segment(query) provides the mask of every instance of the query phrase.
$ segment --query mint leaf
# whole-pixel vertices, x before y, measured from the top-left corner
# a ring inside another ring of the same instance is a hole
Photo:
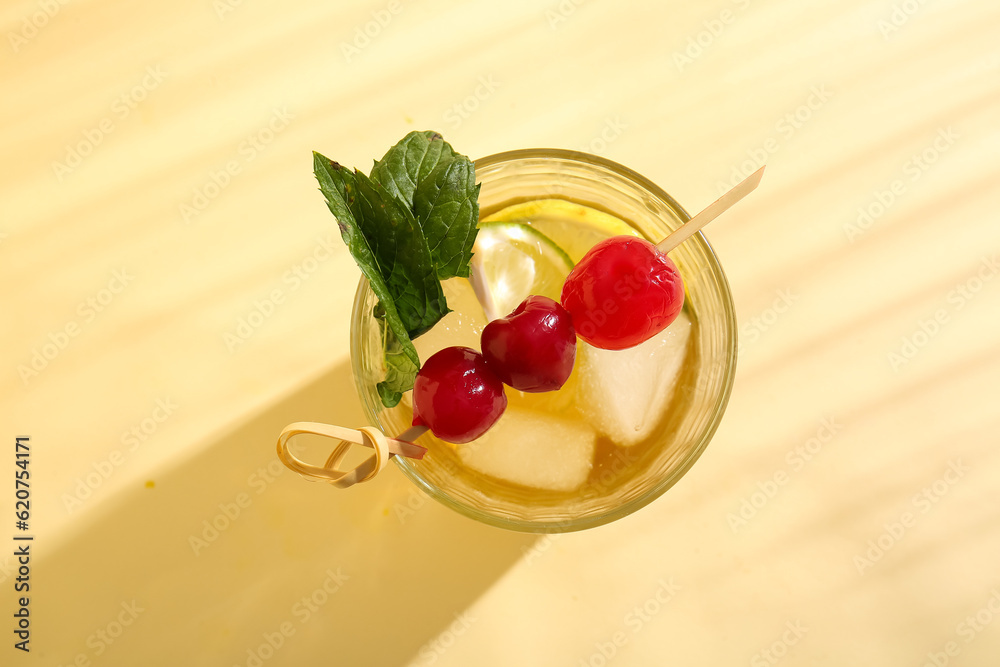
[[[378,188],[365,186],[371,182],[362,174],[359,182],[358,175],[318,153],[314,153],[314,171],[329,208],[337,220],[344,241],[379,301],[380,313],[384,318],[383,341],[386,351],[386,379],[377,387],[384,405],[391,408],[399,401],[402,392],[410,389],[419,365],[419,358],[411,340],[411,332],[429,328],[435,322],[428,322],[428,316],[440,318],[447,309],[440,283],[436,280],[426,245],[415,222],[406,223],[406,214],[397,212],[400,204],[388,196],[389,203],[382,200]],[[424,273],[424,277],[400,289],[400,281],[407,274],[402,264],[416,257],[412,270]],[[385,228],[371,229],[369,214],[375,220],[390,221]],[[419,287],[430,284],[430,291],[420,296]],[[402,229],[391,225],[403,218]],[[419,303],[430,304],[430,308],[415,308]],[[418,246],[414,249],[406,247],[407,243]],[[398,246],[400,250],[398,255],[393,252]]]
[[[382,335],[385,378],[376,387],[384,406],[393,407],[412,386],[420,364],[412,339],[428,330],[449,311],[440,282],[454,276],[467,277],[479,217],[478,194],[474,165],[467,157],[456,152],[436,132],[411,132],[372,167],[371,177],[346,168],[314,151],[314,171],[331,213],[335,214],[343,239],[379,301],[371,313],[379,322]]]
[[[402,324],[403,332],[392,326],[397,338],[404,343],[427,330],[449,311],[422,231],[410,212],[379,185],[360,172],[353,172],[315,152],[314,169],[329,208],[338,221],[342,237],[370,284],[392,325],[395,319]]]
[[[415,337],[428,330],[449,311],[427,242],[412,213],[382,187],[357,170],[353,175],[355,181],[345,183],[349,206],[359,229],[367,240],[379,270],[394,301],[396,309],[410,337]]]
[[[381,160],[376,162],[371,172],[371,178],[381,184],[392,194],[412,209],[414,194],[419,183],[428,177],[441,162],[448,163],[459,157],[439,133],[429,131],[413,131],[388,150]]]
[[[438,280],[444,280],[455,276],[469,277],[468,265],[476,235],[479,212],[478,199],[479,187],[475,182],[474,164],[465,156],[457,153],[438,133],[425,131],[410,133],[388,151],[380,161],[376,162],[372,170],[372,180],[381,184],[411,210],[422,229],[435,264]]]
[[[423,229],[431,253],[435,260],[438,278],[442,280],[455,276],[468,277],[472,249],[478,230],[479,207],[478,202],[479,186],[475,182],[475,170],[472,162],[465,159],[439,164],[426,179],[421,182],[414,194],[414,212]]]
[[[382,320],[384,323],[382,327],[382,337],[384,345],[385,379],[377,384],[376,388],[384,405],[390,408],[398,404],[402,397],[402,393],[412,388],[419,366],[410,355],[408,350],[413,348],[412,343],[407,341],[408,348],[403,346],[393,333],[386,320]]]
[[[318,153],[314,153],[314,171],[330,210],[336,218],[343,240],[375,293],[383,310],[385,320],[402,346],[412,348],[407,328],[397,310],[394,299],[379,268],[378,263],[367,239],[360,228],[349,205],[353,198],[350,193],[354,185],[354,174],[342,166],[326,158]],[[412,355],[414,363],[419,362],[414,348]]]

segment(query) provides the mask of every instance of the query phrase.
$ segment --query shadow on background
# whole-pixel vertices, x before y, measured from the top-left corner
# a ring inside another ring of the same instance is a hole
[[[311,420],[361,426],[363,418],[348,364],[344,364],[212,444],[188,462],[153,479],[155,486],[124,492],[84,530],[40,563],[38,579],[47,589],[37,605],[38,651],[31,654],[49,664],[69,664],[81,654],[99,665],[356,665],[361,664],[400,665],[417,656],[423,644],[450,626],[461,629],[460,614],[513,564],[536,538],[479,525],[424,497],[392,465],[374,481],[344,491],[305,481],[276,462],[275,441],[281,428],[292,421]]]

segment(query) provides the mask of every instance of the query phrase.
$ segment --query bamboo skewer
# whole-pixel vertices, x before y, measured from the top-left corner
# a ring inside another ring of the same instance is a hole
[[[695,216],[675,230],[669,235],[657,244],[657,249],[665,254],[672,250],[754,190],[760,183],[765,167],[762,166]]]
[[[487,322],[491,322],[502,316],[498,311],[492,292],[486,284],[483,275],[481,261],[477,259],[480,253],[475,253],[470,263],[470,274],[468,279],[484,312]]]
[[[284,465],[307,479],[328,482],[339,488],[345,488],[371,479],[383,469],[392,456],[402,456],[415,459],[422,459],[427,449],[411,442],[429,430],[424,426],[411,427],[395,438],[388,438],[378,429],[370,426],[355,429],[313,422],[296,422],[285,427],[279,436],[277,444],[277,455]],[[289,440],[300,434],[311,434],[334,439],[338,442],[322,467],[304,462],[289,450]],[[362,445],[373,449],[374,453],[355,467],[344,471],[339,466],[352,445]]]

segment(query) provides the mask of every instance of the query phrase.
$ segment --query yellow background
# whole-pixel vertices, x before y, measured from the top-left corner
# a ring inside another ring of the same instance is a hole
[[[0,6],[0,327],[3,465],[0,537],[12,545],[14,435],[32,436],[32,652],[12,649],[15,563],[3,547],[0,663],[51,665],[407,665],[740,665],[922,665],[933,654],[956,665],[994,665],[1000,650],[998,438],[1000,189],[1000,9],[988,0],[614,2],[610,0],[337,2],[34,0]],[[625,164],[661,185],[692,213],[709,204],[729,181],[767,161],[762,188],[706,231],[730,279],[741,326],[740,364],[729,410],[709,450],[675,489],[639,513],[601,529],[551,538],[508,533],[473,523],[422,497],[393,467],[372,483],[342,493],[303,481],[275,465],[274,440],[285,423],[306,419],[358,425],[362,419],[349,368],[348,314],[358,276],[310,175],[313,148],[362,169],[411,129],[435,129],[472,158],[524,146],[583,149]]]

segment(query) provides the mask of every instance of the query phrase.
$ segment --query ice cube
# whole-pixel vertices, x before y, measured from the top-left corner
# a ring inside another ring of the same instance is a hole
[[[636,346],[623,350],[608,350],[598,349],[581,342],[578,346],[578,362],[580,366],[579,395],[578,406],[593,427],[620,445],[629,446],[642,441],[651,435],[653,429],[661,419],[673,394],[673,387],[686,355],[687,345],[691,330],[691,321],[683,310],[673,323],[658,335]]]
[[[472,469],[497,479],[532,488],[563,492],[575,490],[586,481],[593,463],[596,433],[584,423],[509,407],[500,420],[482,437],[472,442],[457,446],[457,453],[464,464]]]

